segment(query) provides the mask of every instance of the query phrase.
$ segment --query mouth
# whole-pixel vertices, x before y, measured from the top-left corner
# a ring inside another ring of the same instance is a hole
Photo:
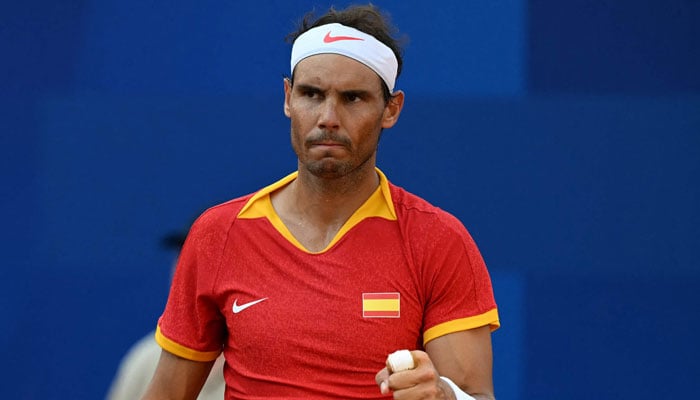
[[[337,142],[332,142],[324,141],[322,142],[314,142],[308,147],[309,151],[315,154],[319,155],[323,157],[334,157],[339,156],[346,151],[346,146]]]
[[[338,151],[350,150],[352,146],[352,142],[346,137],[337,132],[321,130],[311,135],[306,139],[306,146],[308,150],[319,151],[326,153],[334,153]]]
[[[309,143],[310,147],[345,147],[345,144],[343,143],[332,141],[313,141]]]
[[[310,148],[315,147],[338,148],[338,147],[349,148],[351,144],[350,140],[340,137],[327,137],[330,135],[323,135],[323,137],[312,137],[307,140],[307,146]]]

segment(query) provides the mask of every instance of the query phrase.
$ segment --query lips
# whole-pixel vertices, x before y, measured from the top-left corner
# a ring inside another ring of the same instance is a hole
[[[322,132],[322,133],[309,137],[306,141],[307,147],[313,147],[317,146],[322,147],[350,147],[351,143],[349,139],[341,137],[334,133],[330,132]]]
[[[335,142],[323,141],[319,141],[317,142],[310,142],[311,146],[318,146],[337,147],[345,147],[344,143]]]
[[[324,141],[322,142],[312,142],[308,148],[311,152],[319,154],[324,154],[327,156],[334,155],[338,155],[342,152],[345,152],[348,147],[341,143]]]

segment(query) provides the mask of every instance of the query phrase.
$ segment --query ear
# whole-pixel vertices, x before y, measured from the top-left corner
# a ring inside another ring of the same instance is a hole
[[[284,104],[284,114],[288,117],[290,117],[290,102],[292,89],[291,80],[288,78],[284,78],[284,91],[285,95]]]
[[[394,126],[398,120],[400,114],[404,104],[404,92],[400,90],[394,93],[392,98],[388,101],[385,107],[382,122],[382,128],[390,128]]]

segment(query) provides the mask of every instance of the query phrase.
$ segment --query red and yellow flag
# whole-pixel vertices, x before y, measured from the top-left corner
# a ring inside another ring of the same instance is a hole
[[[391,293],[363,293],[362,297],[363,311],[363,318],[396,318],[400,317],[400,293],[396,292]]]

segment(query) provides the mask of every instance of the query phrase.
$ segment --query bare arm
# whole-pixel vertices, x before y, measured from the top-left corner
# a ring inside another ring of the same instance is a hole
[[[150,384],[141,400],[195,400],[202,388],[208,376],[214,362],[201,362],[188,360],[177,356],[162,349],[158,365]]]
[[[490,326],[486,326],[469,330],[457,332],[442,336],[430,341],[426,345],[426,352],[418,351],[411,351],[415,364],[415,369],[391,374],[386,367],[376,375],[376,380],[383,394],[388,394],[389,390],[394,391],[394,398],[449,399],[454,399],[454,393],[447,383],[439,377],[443,376],[449,378],[464,392],[476,399],[487,400],[494,400],[492,377],[492,354],[490,332]]]
[[[439,374],[450,379],[465,392],[478,399],[494,400],[494,393],[492,375],[492,350],[490,326],[485,326],[469,330],[457,332],[436,338],[426,344],[426,351]]]

